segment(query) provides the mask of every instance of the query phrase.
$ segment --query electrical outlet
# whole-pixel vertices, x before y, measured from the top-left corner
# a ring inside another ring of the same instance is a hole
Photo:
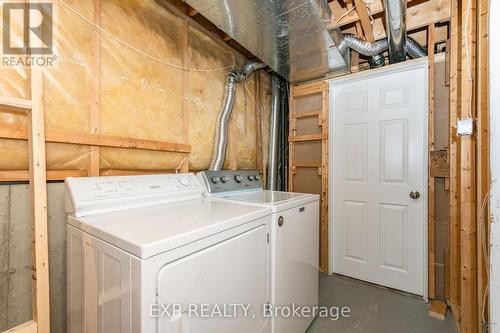
[[[466,119],[458,119],[457,122],[457,135],[460,136],[468,136],[472,135],[474,130],[474,126],[473,119],[469,118],[464,118]]]

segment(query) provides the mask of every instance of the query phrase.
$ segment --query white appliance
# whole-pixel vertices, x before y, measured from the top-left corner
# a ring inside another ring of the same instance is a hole
[[[307,316],[300,318],[286,315],[288,310],[282,311],[277,307],[284,307],[302,306],[313,307],[318,306],[318,296],[319,236],[319,195],[263,190],[261,179],[257,171],[204,171],[197,174],[199,178],[205,187],[207,196],[211,197],[214,201],[237,204],[250,204],[256,206],[271,208],[271,304],[274,310],[271,322],[273,333],[304,333],[315,317]]]
[[[250,332],[270,332],[270,320],[263,316],[262,308],[269,302],[269,248],[268,237],[270,218],[270,208],[216,202],[202,196],[202,186],[193,174],[71,178],[66,179],[68,218],[67,234],[68,318],[68,332],[117,333],[187,332],[191,333]],[[247,307],[247,317],[242,309],[238,304]]]

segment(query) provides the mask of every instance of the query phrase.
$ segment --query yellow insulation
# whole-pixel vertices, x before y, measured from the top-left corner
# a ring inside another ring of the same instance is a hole
[[[102,134],[189,144],[192,150],[190,154],[103,147],[99,149],[100,169],[176,169],[187,156],[191,170],[205,170],[210,164],[217,116],[222,103],[225,76],[232,65],[243,65],[246,60],[242,55],[186,21],[184,17],[176,16],[154,0],[63,0],[53,0],[54,53],[58,56],[54,66],[44,68],[44,97],[45,125],[47,129],[65,130],[69,133],[87,133],[97,131]],[[262,140],[266,141],[269,104],[268,74],[261,73],[261,87],[256,89],[255,73],[245,84],[238,87],[234,111],[230,124],[230,140],[226,162],[227,168],[234,159],[238,168],[256,168],[257,144],[257,125],[255,99],[259,100],[262,117]],[[47,143],[47,169],[87,169],[89,164],[90,146]],[[0,87],[2,95],[29,98],[29,72],[23,68],[1,66]],[[27,142],[20,140],[0,139],[0,156],[10,156],[0,159],[0,169],[28,169]],[[26,126],[26,117],[0,111],[0,122]],[[96,128],[91,127],[91,109],[97,110],[98,120]],[[21,34],[20,24],[12,33]],[[184,71],[184,67],[203,70]],[[104,32],[93,26],[91,22],[99,26]],[[101,8],[95,12],[97,3]]]

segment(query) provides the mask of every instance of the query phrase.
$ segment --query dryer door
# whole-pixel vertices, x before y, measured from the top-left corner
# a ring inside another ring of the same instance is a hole
[[[221,333],[225,332],[252,333],[260,332],[263,327],[271,328],[263,316],[262,308],[268,300],[269,279],[269,250],[267,242],[267,226],[260,226],[164,266],[159,272],[157,277],[158,289],[158,303],[164,311],[158,320],[158,332],[165,333]],[[183,311],[176,311],[179,304]]]

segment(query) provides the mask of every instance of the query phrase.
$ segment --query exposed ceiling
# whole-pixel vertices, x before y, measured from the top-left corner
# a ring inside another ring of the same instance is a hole
[[[378,40],[386,37],[383,0],[329,0],[329,6],[333,15],[330,27],[339,27],[342,31],[355,34],[369,40]],[[445,42],[449,37],[448,27],[451,15],[450,7],[452,0],[408,0],[407,21],[407,33],[422,45],[427,46],[427,27],[435,23],[434,38],[436,44]],[[181,0],[156,0],[160,2],[167,2],[174,6],[215,35],[250,59],[256,58],[255,55],[209,21],[193,8]],[[358,56],[353,53],[353,65],[356,66]],[[364,63],[361,58],[359,63]]]
[[[198,12],[213,23],[230,37],[249,50],[283,77],[294,82],[320,77],[329,72],[345,73],[350,70],[348,53],[340,54],[332,41],[327,29],[332,17],[330,8],[325,0],[283,0],[279,1],[257,0],[250,1],[244,0],[184,0]],[[341,32],[337,27],[330,28]]]
[[[334,18],[329,28],[338,27],[344,32],[352,33],[371,41],[386,38],[385,14],[384,11],[383,0],[333,0],[328,2]],[[419,42],[422,46],[427,46],[427,29],[429,25],[435,24],[434,35],[435,44],[444,43],[448,38],[448,28],[451,15],[451,0],[408,0],[407,5],[406,27],[408,35],[412,37]],[[357,58],[353,57],[354,66]]]

